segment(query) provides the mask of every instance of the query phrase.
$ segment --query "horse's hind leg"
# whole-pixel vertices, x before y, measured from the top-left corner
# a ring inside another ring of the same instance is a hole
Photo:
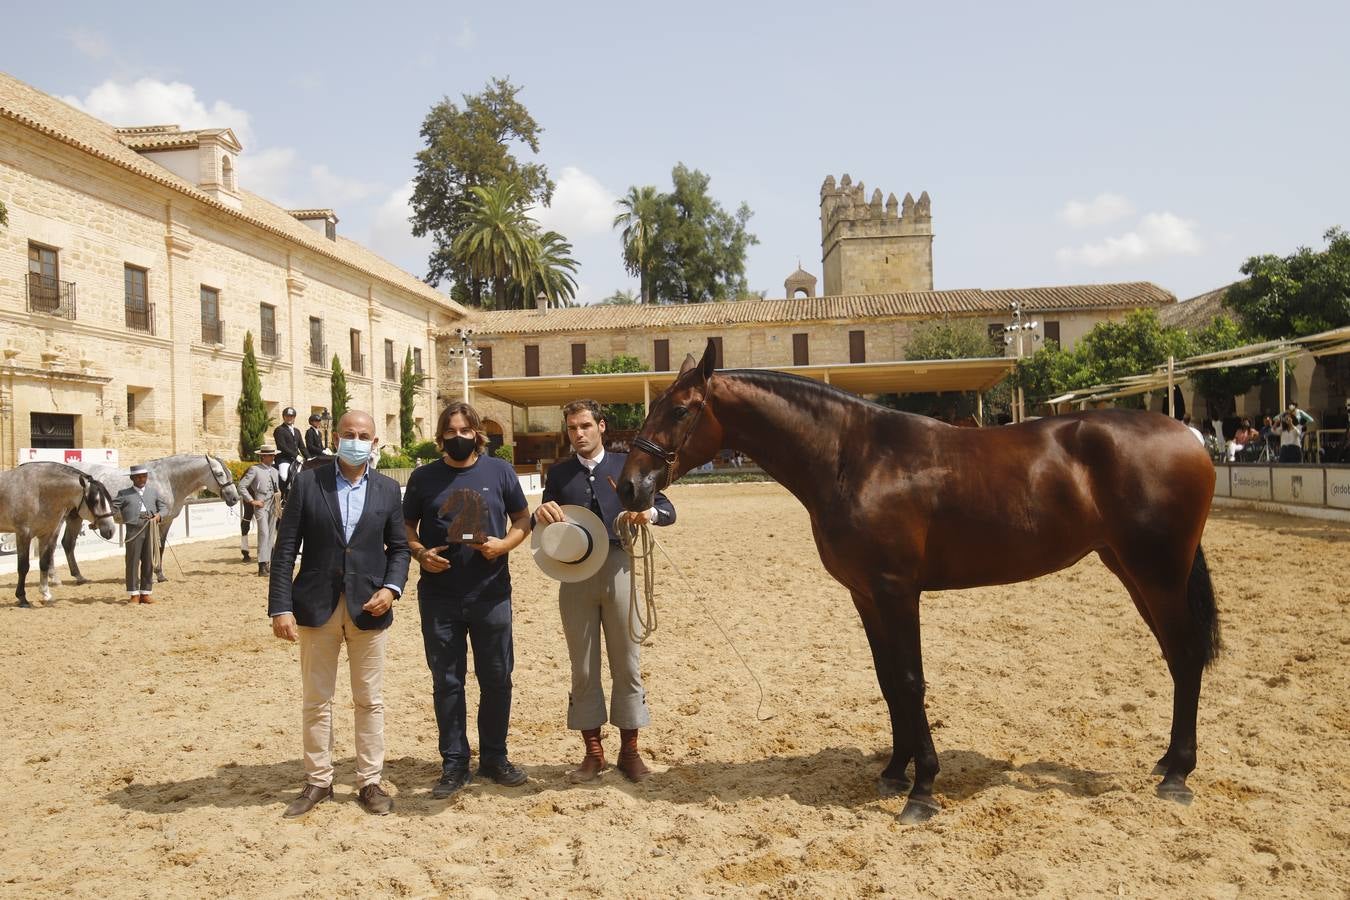
[[[77,513],[66,517],[64,531],[61,543],[70,573],[76,585],[82,585],[88,582],[82,575],[75,557],[75,546],[82,524],[82,519]]]
[[[1112,561],[1105,552],[1103,558],[1127,586],[1159,643],[1174,683],[1173,716],[1169,746],[1153,771],[1164,776],[1157,789],[1160,796],[1185,804],[1194,797],[1185,780],[1196,766],[1197,748],[1196,728],[1203,670],[1217,650],[1217,628],[1214,624],[1213,596],[1202,554],[1197,550],[1194,564],[1186,566],[1174,559],[1175,551],[1134,554],[1127,560],[1117,557]]]
[[[17,566],[17,586],[16,591],[17,605],[22,608],[28,608],[32,606],[26,596],[25,582],[30,568],[30,551],[32,536],[21,532],[16,534]]]
[[[40,586],[44,604],[49,604],[53,601],[51,588],[52,580],[54,555],[59,532],[53,534],[47,539],[41,542],[39,546],[40,552],[39,562],[40,572]]]
[[[165,518],[160,524],[159,559],[159,563],[155,570],[155,579],[158,584],[168,580],[164,572],[164,553],[167,540],[168,531],[173,521],[173,518]]]

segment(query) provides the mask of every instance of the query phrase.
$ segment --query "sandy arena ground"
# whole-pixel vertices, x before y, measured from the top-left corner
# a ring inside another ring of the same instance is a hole
[[[703,598],[698,601],[665,563],[657,574],[661,626],[643,660],[655,723],[642,737],[656,776],[636,787],[611,770],[592,786],[570,786],[564,774],[579,758],[579,739],[564,727],[568,668],[551,584],[522,551],[513,554],[517,664],[511,755],[532,777],[521,789],[478,783],[448,803],[428,796],[440,768],[415,602],[402,601],[394,624],[387,682],[387,780],[396,796],[395,814],[374,819],[355,803],[349,691],[339,678],[337,800],[294,822],[279,816],[301,783],[298,650],[270,636],[262,583],[229,540],[183,546],[154,607],[125,606],[118,559],[86,565],[94,584],[61,587],[51,608],[14,609],[10,577],[3,589],[0,754],[6,800],[0,832],[0,894],[11,896],[536,896],[813,895],[834,896],[1350,896],[1350,526],[1216,509],[1204,540],[1219,595],[1227,651],[1204,684],[1195,803],[1187,809],[1155,798],[1150,768],[1166,746],[1172,688],[1157,648],[1121,586],[1093,556],[1067,571],[1023,585],[929,595],[923,603],[929,710],[943,769],[936,790],[945,811],[925,827],[897,824],[903,798],[878,799],[873,783],[890,750],[889,728],[864,636],[846,592],[822,572],[802,507],[774,485],[676,487],[679,524],[658,533]],[[732,637],[768,692],[759,722],[756,686],[711,621],[714,616]]]

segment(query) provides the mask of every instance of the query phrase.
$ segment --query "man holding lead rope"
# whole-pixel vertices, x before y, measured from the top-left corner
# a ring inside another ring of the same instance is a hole
[[[597,401],[584,399],[571,402],[563,410],[568,437],[576,456],[550,467],[539,508],[534,515],[536,561],[551,575],[562,580],[559,592],[560,613],[571,664],[571,684],[567,720],[568,728],[581,731],[586,757],[570,777],[573,782],[591,781],[606,768],[600,727],[608,720],[620,729],[621,746],[617,767],[630,781],[642,781],[651,773],[638,753],[638,732],[650,722],[640,671],[640,645],[630,632],[631,562],[614,531],[616,517],[625,525],[672,525],[676,519],[675,507],[659,492],[652,509],[636,513],[624,511],[612,482],[625,466],[626,454],[604,451],[603,440],[607,424]],[[603,562],[587,567],[577,558],[578,572],[596,570],[581,580],[567,580],[570,562],[549,557],[547,526],[570,521],[563,507],[568,505],[590,510],[603,522],[607,540],[594,549],[604,554]],[[600,673],[601,634],[607,647],[612,684],[608,718]]]
[[[129,596],[129,604],[151,604],[154,580],[155,554],[160,545],[158,525],[169,511],[168,505],[155,487],[149,484],[149,470],[144,464],[131,465],[128,474],[133,486],[120,490],[113,503],[125,526],[126,589]]]

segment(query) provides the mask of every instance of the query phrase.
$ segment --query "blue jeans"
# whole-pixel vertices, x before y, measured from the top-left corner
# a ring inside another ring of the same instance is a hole
[[[433,683],[433,701],[439,736],[439,746],[444,770],[468,767],[470,752],[466,726],[465,680],[467,672],[467,642],[472,644],[480,698],[477,720],[481,763],[501,762],[507,758],[507,739],[512,693],[513,648],[511,604],[509,598],[495,603],[473,602],[466,605],[456,600],[430,598],[418,592],[425,653]]]

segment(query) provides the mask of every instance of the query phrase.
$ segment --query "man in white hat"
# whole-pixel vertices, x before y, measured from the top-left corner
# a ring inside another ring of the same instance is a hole
[[[128,473],[133,486],[122,489],[114,500],[117,512],[125,527],[126,587],[130,604],[153,603],[152,597],[154,554],[157,544],[158,525],[169,511],[168,505],[155,487],[149,484],[149,470],[144,464],[131,465]]]
[[[628,621],[631,598],[630,560],[614,533],[615,519],[666,526],[676,521],[675,507],[659,492],[653,509],[636,514],[624,511],[611,480],[621,473],[627,454],[605,451],[602,440],[607,426],[600,406],[595,400],[576,400],[563,409],[566,428],[575,456],[550,468],[543,493],[543,503],[535,512],[535,557],[545,572],[560,580],[559,607],[571,664],[571,688],[567,719],[569,728],[581,731],[586,752],[582,763],[570,776],[574,782],[592,781],[606,766],[600,727],[608,720],[619,728],[622,742],[617,767],[630,781],[639,782],[650,774],[638,751],[638,733],[650,720],[640,674],[640,646],[630,635]],[[602,523],[603,533],[591,535],[596,547],[584,558],[579,557],[584,537],[570,528],[555,539],[556,524],[570,521],[584,526],[584,517],[568,514],[566,505],[590,510]],[[601,635],[608,649],[612,686],[608,717],[601,677]]]
[[[279,473],[273,464],[277,452],[274,446],[265,443],[258,451],[260,462],[249,469],[236,485],[242,500],[254,509],[253,518],[258,527],[258,576],[267,576],[270,572],[270,563],[276,535],[277,511],[281,483]],[[247,560],[248,536],[246,531],[241,536],[241,550]]]

